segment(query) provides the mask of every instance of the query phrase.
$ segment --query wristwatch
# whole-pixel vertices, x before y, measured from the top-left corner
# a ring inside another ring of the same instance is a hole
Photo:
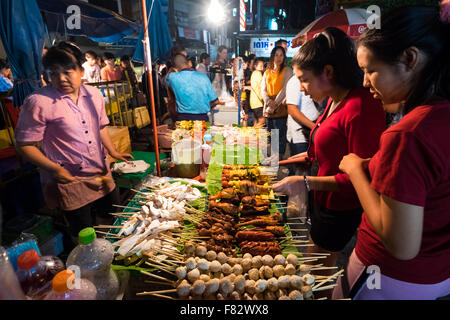
[[[309,192],[311,191],[309,183],[307,179],[306,175],[304,175],[304,181],[307,191]]]

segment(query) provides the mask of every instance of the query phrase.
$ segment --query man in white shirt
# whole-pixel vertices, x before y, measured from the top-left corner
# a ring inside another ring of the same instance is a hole
[[[305,136],[305,131],[308,132],[313,128],[318,117],[319,113],[313,100],[300,91],[300,80],[294,75],[289,80],[286,87],[286,102],[288,106],[287,134],[287,138],[290,148],[291,156],[307,151],[309,140],[309,136]]]
[[[202,53],[200,56],[200,63],[197,65],[196,70],[198,72],[208,75],[208,67],[210,63],[210,56],[206,53]]]

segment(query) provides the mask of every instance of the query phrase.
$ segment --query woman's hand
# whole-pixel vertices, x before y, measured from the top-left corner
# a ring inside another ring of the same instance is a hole
[[[303,177],[301,176],[289,176],[278,182],[273,185],[272,187],[275,192],[280,192],[285,194],[289,196],[295,194],[302,194],[306,192],[306,188]]]
[[[58,183],[63,184],[67,184],[73,182],[78,180],[73,176],[67,170],[60,166],[53,172],[54,177]]]
[[[129,160],[126,158],[129,158],[134,159],[134,158],[131,154],[125,153],[113,152],[115,153],[110,154],[110,156],[118,160],[121,160],[128,163]]]
[[[344,156],[340,163],[339,168],[340,170],[350,176],[351,175],[356,172],[361,171],[365,171],[367,168],[370,161],[370,158],[364,159],[360,158],[360,157],[353,153],[351,153],[345,156]]]

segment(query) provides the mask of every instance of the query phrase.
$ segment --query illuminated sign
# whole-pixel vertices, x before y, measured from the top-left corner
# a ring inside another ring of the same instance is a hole
[[[269,38],[251,38],[250,45],[250,51],[258,57],[270,57],[271,52],[275,46],[275,42],[281,38],[279,37],[271,37]],[[299,48],[292,48],[292,41],[294,37],[280,37],[287,41],[288,47],[287,53],[287,57],[293,57],[296,52]]]

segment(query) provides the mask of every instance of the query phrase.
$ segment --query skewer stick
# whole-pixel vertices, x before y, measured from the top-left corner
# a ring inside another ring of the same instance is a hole
[[[110,225],[97,225],[99,226],[94,226],[94,228],[102,229],[109,228],[120,228],[124,227],[122,225],[118,226]]]
[[[112,206],[120,208],[130,209],[137,210],[141,210],[141,208],[132,207],[119,205],[113,204]]]
[[[174,276],[176,276],[176,274],[172,272],[167,270],[161,266],[156,265],[148,262],[147,260],[145,263],[146,264],[150,266],[154,267],[170,274]]]
[[[308,231],[308,229],[296,229],[290,228],[287,230],[292,231]]]
[[[137,295],[154,295],[154,296],[163,298],[173,300],[177,300],[177,299],[172,297],[156,293],[149,293],[144,292],[140,293],[137,293]]]
[[[116,216],[125,217],[129,218],[130,217],[134,214],[136,213],[129,213],[123,212],[121,213],[108,213],[111,215]]]
[[[144,280],[145,283],[149,283],[163,285],[172,285],[166,282],[162,282],[150,280]]]
[[[317,300],[326,300],[329,298],[325,297],[320,298],[316,299]]]
[[[335,266],[337,267],[326,267],[312,268],[311,271],[326,270],[336,269],[339,267]]]
[[[322,287],[318,289],[314,289],[313,287],[312,291],[314,292],[326,290],[332,289],[338,285],[336,284],[332,284],[334,285],[330,285]]]
[[[316,244],[294,244],[296,245],[292,244],[288,244],[288,245],[285,246],[288,247],[306,247],[313,246]]]
[[[313,291],[316,290],[325,283],[326,283],[328,279],[333,279],[338,276],[345,271],[343,270],[345,269],[341,269],[341,270],[324,280],[323,280],[316,285],[312,288]]]
[[[173,285],[174,285],[174,281],[170,280],[160,276],[141,270],[140,272],[147,275],[151,277],[153,277],[160,280],[168,282]]]
[[[177,289],[169,289],[165,290],[160,290],[148,292],[137,293],[140,295],[147,294],[164,293],[171,293],[176,292]]]
[[[117,234],[112,234],[107,232],[99,231],[97,229],[96,233],[98,233],[103,234],[108,236],[108,238],[117,238],[121,239],[123,237],[119,236],[115,235]]]

